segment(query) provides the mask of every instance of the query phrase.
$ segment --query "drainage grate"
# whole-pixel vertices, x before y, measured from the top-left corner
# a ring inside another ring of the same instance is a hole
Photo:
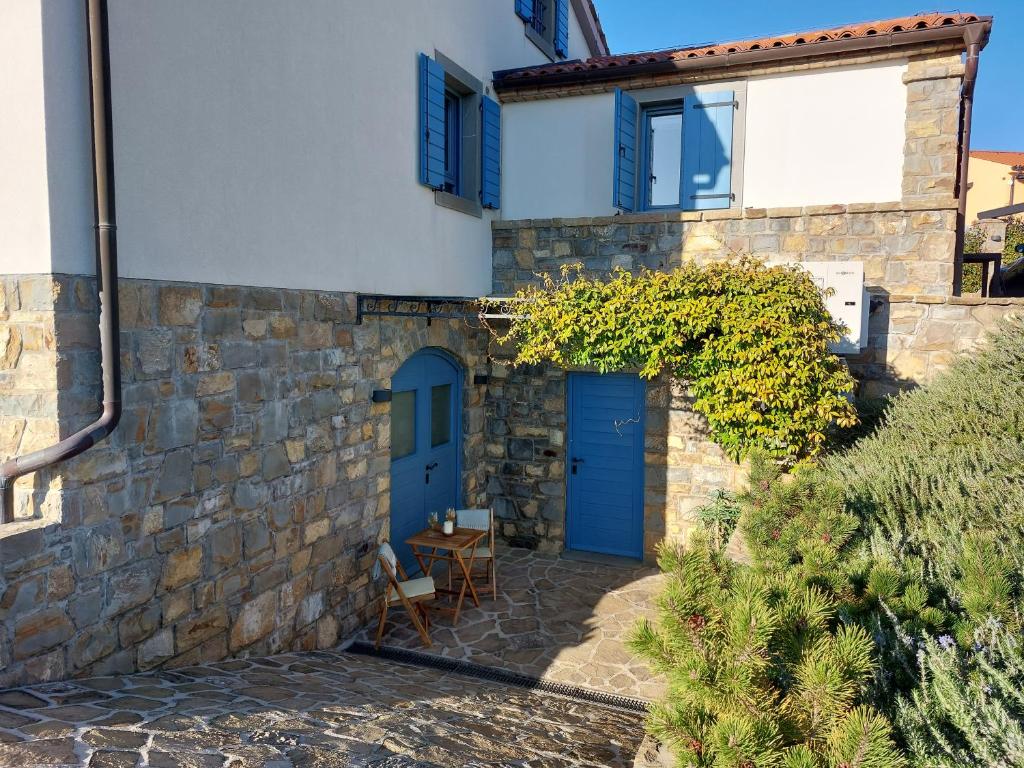
[[[378,650],[370,643],[356,640],[348,646],[345,651],[439,670],[558,695],[587,703],[594,703],[632,712],[644,713],[648,712],[648,702],[641,699],[602,692],[485,666],[465,661],[445,658],[415,651],[384,646]]]

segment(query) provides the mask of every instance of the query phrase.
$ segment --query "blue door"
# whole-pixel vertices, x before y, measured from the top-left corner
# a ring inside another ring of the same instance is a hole
[[[425,528],[431,512],[436,512],[442,521],[447,508],[459,507],[460,489],[459,479],[461,379],[459,367],[440,350],[423,350],[407,360],[392,379],[391,424],[391,445],[390,542],[405,568],[416,570],[415,561],[404,540]]]
[[[567,547],[571,549],[637,558],[643,557],[643,498],[645,385],[638,375],[627,374],[569,374],[567,517]]]

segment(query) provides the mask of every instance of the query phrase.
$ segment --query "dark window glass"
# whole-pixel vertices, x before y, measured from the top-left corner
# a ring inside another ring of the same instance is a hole
[[[544,0],[533,0],[533,10],[530,23],[534,30],[543,38],[548,39],[547,32],[547,21],[548,3]]]
[[[452,91],[445,91],[445,138],[444,142],[445,162],[444,166],[445,174],[445,191],[456,195],[460,194],[461,130],[461,98]]]
[[[436,447],[451,441],[451,393],[452,387],[449,383],[432,387],[431,392],[431,446]]]
[[[412,454],[415,450],[415,425],[416,391],[393,392],[391,407],[391,459],[397,459]]]

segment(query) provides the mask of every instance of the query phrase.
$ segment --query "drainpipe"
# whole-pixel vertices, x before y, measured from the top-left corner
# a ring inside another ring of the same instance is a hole
[[[117,426],[121,413],[121,383],[117,290],[116,234],[112,140],[112,115],[110,101],[110,80],[107,0],[86,0],[92,129],[92,150],[94,183],[95,242],[99,304],[100,308],[99,322],[102,366],[102,413],[96,421],[54,445],[32,453],[10,459],[0,466],[0,523],[12,523],[14,516],[14,481],[19,477],[45,468],[79,455],[109,435]]]
[[[969,161],[974,93],[981,50],[987,42],[988,30],[969,27],[965,31],[965,41],[967,45],[967,54],[964,77],[961,93],[961,126],[959,146],[959,171],[958,175],[959,195],[957,213],[952,294],[959,297],[962,293],[963,273],[963,254],[966,226],[966,210],[967,206]]]

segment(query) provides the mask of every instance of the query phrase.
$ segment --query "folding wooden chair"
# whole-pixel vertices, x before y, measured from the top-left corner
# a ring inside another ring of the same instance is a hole
[[[373,576],[376,580],[386,573],[388,580],[376,635],[376,648],[380,647],[388,610],[391,606],[400,604],[404,606],[410,617],[425,646],[430,647],[432,643],[429,634],[429,617],[424,602],[435,598],[435,587],[433,578],[429,576],[410,580],[389,543],[385,542],[379,548],[373,570]]]
[[[493,509],[465,509],[456,511],[456,527],[488,531],[488,534],[475,549],[475,554],[469,549],[464,550],[460,553],[465,559],[474,554],[475,562],[482,562],[485,566],[484,575],[487,582],[491,585],[493,598],[497,599],[496,566],[495,535]]]

